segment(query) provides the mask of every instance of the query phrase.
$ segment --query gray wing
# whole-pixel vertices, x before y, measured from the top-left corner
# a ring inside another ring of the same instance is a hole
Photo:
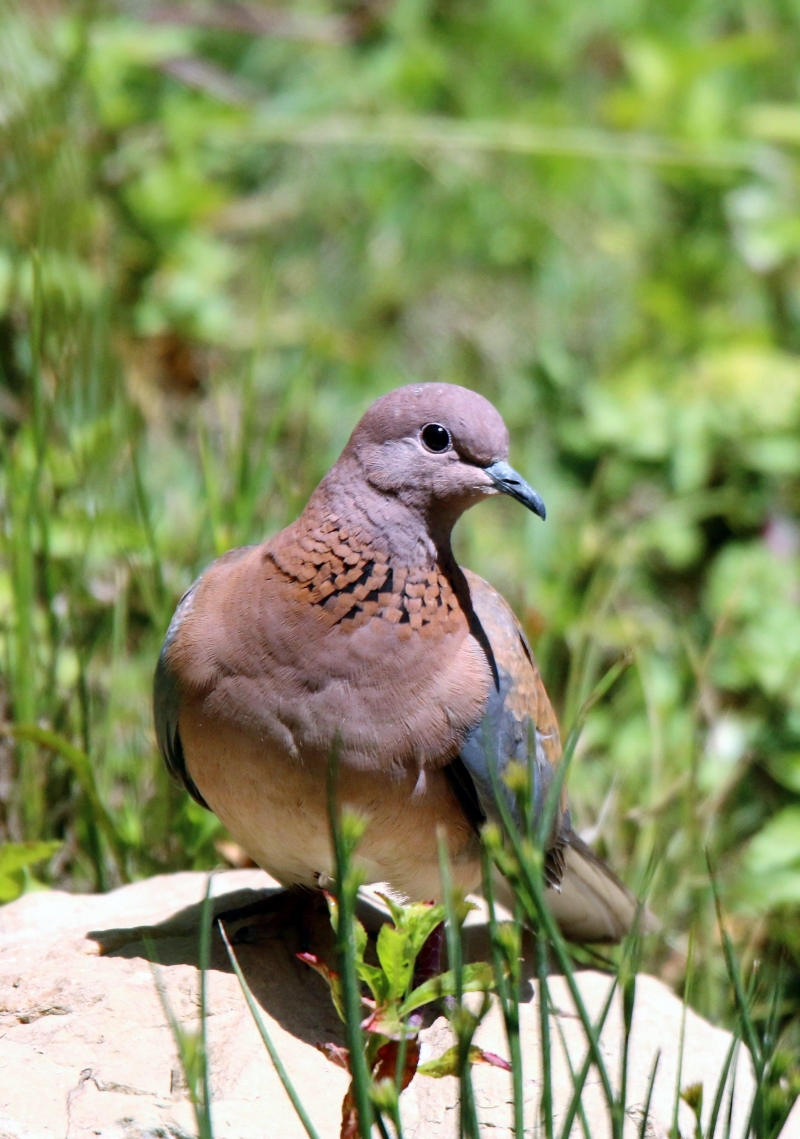
[[[528,766],[532,776],[534,814],[541,812],[562,755],[557,722],[532,654],[516,618],[501,596],[477,576],[467,574],[474,611],[482,631],[482,641],[493,668],[495,681],[480,723],[470,732],[455,763],[447,769],[464,811],[477,827],[487,818],[499,821],[500,815],[490,771],[496,762],[500,777],[514,759]],[[579,942],[618,942],[632,926],[637,916],[637,901],[615,875],[573,831],[563,788],[543,863],[545,882],[553,888],[547,901],[567,939]],[[522,822],[513,796],[504,783],[500,789],[518,826]],[[658,929],[658,922],[646,908],[640,917],[642,933]],[[513,896],[506,899],[513,907]]]
[[[202,578],[198,578],[180,600],[167,631],[155,670],[153,689],[153,706],[156,735],[160,752],[173,779],[184,786],[195,800],[206,809],[210,809],[197,788],[188,770],[178,727],[180,696],[177,679],[169,664],[169,651],[179,631],[181,623],[192,606],[195,592]]]
[[[197,579],[180,600],[168,628],[155,670],[153,692],[154,721],[158,745],[169,772],[176,781],[183,784],[192,797],[203,807],[210,809],[195,784],[188,770],[179,731],[180,692],[178,680],[169,663],[170,651],[180,632],[181,625],[193,606],[195,594],[208,569]],[[216,560],[212,565],[238,560],[253,547],[245,546],[229,551]]]
[[[487,819],[502,822],[495,789],[501,794],[517,826],[526,830],[525,821],[521,817],[516,797],[506,785],[502,777],[511,763],[516,762],[527,768],[531,777],[533,822],[540,817],[560,758],[561,750],[557,724],[532,654],[520,627],[508,605],[494,589],[475,575],[468,574],[473,610],[482,630],[485,650],[490,654],[494,680],[482,719],[468,734],[456,760],[447,770],[454,790],[466,815],[477,828]],[[570,818],[564,799],[561,795],[548,845],[545,870],[548,883],[557,887],[563,874],[563,849],[571,833]],[[500,778],[492,780],[492,766]]]

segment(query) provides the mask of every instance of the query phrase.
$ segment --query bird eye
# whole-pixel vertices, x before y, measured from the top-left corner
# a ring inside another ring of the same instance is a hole
[[[452,444],[449,431],[443,426],[437,423],[429,423],[422,428],[421,435],[421,440],[426,449],[434,453],[442,453],[450,449]]]

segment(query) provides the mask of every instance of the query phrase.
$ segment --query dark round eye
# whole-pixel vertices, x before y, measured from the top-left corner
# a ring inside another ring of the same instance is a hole
[[[450,449],[451,445],[451,439],[449,431],[443,426],[437,423],[430,423],[423,427],[421,433],[421,440],[424,446],[430,451],[436,453],[441,453]]]

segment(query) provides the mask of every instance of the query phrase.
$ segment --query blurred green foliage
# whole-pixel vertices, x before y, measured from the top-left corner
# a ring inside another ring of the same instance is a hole
[[[299,3],[3,3],[0,16],[0,387],[3,522],[0,580],[0,681],[9,719],[53,732],[68,746],[48,747],[24,732],[0,751],[3,837],[61,841],[50,880],[83,889],[166,868],[214,864],[217,822],[169,784],[155,749],[148,705],[151,671],[174,602],[208,560],[233,545],[267,536],[294,517],[372,398],[411,379],[462,382],[493,399],[512,430],[512,459],[548,502],[547,525],[502,502],[475,509],[458,527],[459,557],[503,590],[525,622],[562,719],[569,724],[603,668],[630,647],[634,664],[590,716],[570,779],[576,821],[634,886],[657,850],[653,903],[666,931],[649,964],[681,983],[688,929],[697,929],[696,1001],[717,1013],[726,988],[703,852],[710,848],[739,943],[768,964],[785,952],[795,1004],[800,984],[800,11],[791,0],[690,0],[666,6],[642,0],[322,0]],[[73,756],[91,756],[95,784],[82,777]]]
[[[27,889],[35,888],[39,885],[30,875],[30,867],[51,859],[62,845],[58,842],[28,842],[26,843],[0,843],[0,902],[7,902],[16,898]]]

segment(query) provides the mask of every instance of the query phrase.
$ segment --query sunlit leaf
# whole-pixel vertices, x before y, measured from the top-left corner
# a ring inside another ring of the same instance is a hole
[[[452,972],[447,972],[425,982],[413,990],[400,1007],[399,1016],[403,1018],[413,1011],[433,1001],[455,993],[455,978]],[[469,963],[462,968],[462,991],[467,992],[489,992],[494,986],[494,976],[491,966],[484,963]]]

